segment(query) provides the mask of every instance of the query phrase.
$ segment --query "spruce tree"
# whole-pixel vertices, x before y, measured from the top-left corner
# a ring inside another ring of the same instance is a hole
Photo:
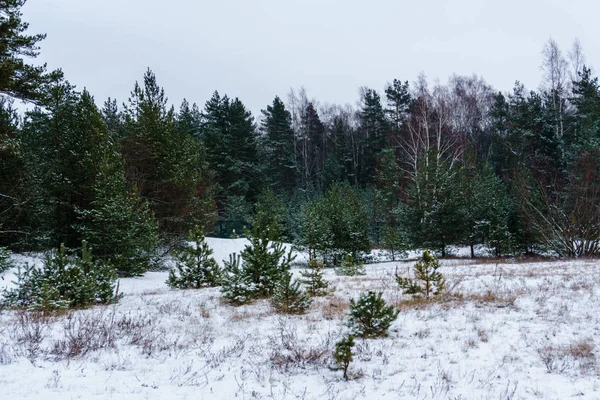
[[[262,146],[261,148],[265,162],[264,170],[263,172],[267,178],[269,183],[269,187],[276,190],[285,190],[289,192],[293,189],[296,183],[297,168],[294,151],[295,147],[295,139],[293,130],[291,124],[291,115],[279,97],[275,97],[272,104],[262,111],[264,118],[261,124],[261,130],[263,135],[261,141]]]
[[[260,191],[260,182],[258,178],[258,157],[254,118],[238,98],[232,100],[226,95],[221,97],[216,90],[210,100],[206,102],[204,110],[201,114],[202,124],[201,132],[208,162],[215,173],[216,193],[216,203],[221,214],[231,198],[235,196],[249,203],[253,202]]]
[[[177,260],[175,267],[177,271],[170,269],[167,285],[174,288],[187,289],[197,289],[205,287],[219,286],[221,279],[221,270],[215,259],[211,256],[213,252],[208,245],[204,236],[203,229],[197,226],[189,232],[188,242],[182,250],[176,251],[175,256]]]

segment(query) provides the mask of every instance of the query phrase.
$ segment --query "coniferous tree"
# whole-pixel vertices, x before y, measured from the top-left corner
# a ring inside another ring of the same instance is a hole
[[[70,256],[66,253],[65,246],[61,245],[59,250],[47,254],[42,267],[26,266],[24,270],[19,270],[15,287],[5,291],[4,296],[4,303],[10,306],[26,307],[27,309],[47,311],[59,309],[87,307],[97,304],[107,304],[118,300],[119,296],[116,292],[116,275],[114,269],[93,259],[91,250],[83,240],[81,251],[81,256],[75,255]]]
[[[265,164],[263,172],[265,175],[270,187],[274,190],[282,190],[291,191],[296,184],[297,167],[295,162],[294,145],[295,138],[291,123],[291,115],[279,97],[275,97],[272,104],[262,111],[264,118],[261,124],[261,128],[263,135],[261,141]]]
[[[385,302],[382,298],[382,293],[370,291],[360,295],[358,300],[350,299],[350,311],[348,324],[356,335],[362,337],[369,338],[387,335],[387,331],[392,322],[396,319],[399,313],[393,306],[387,306]]]
[[[25,242],[27,232],[23,229],[24,219],[23,211],[26,203],[25,190],[23,183],[25,176],[25,163],[22,139],[20,134],[19,119],[16,111],[8,98],[0,97],[0,245],[14,246],[19,242]]]
[[[208,245],[204,236],[204,232],[200,227],[196,226],[189,234],[188,239],[189,243],[185,246],[183,250],[177,251],[175,255],[177,260],[175,267],[177,271],[170,269],[167,285],[174,288],[187,289],[197,289],[205,287],[219,286],[221,279],[221,269],[215,260],[212,256],[213,251]]]
[[[335,347],[334,358],[337,364],[342,367],[343,373],[343,378],[348,381],[348,370],[349,366],[353,359],[353,354],[352,349],[354,346],[354,335],[349,335],[338,342]]]
[[[396,279],[401,289],[407,294],[422,294],[427,298],[440,295],[445,287],[445,279],[438,270],[440,266],[438,259],[428,250],[424,250],[422,257],[417,262],[414,267],[415,279],[406,278],[396,275]]]
[[[359,113],[360,123],[360,129],[362,137],[363,148],[362,153],[362,164],[359,178],[359,182],[363,185],[367,184],[373,178],[381,152],[387,147],[389,130],[389,125],[378,93],[371,89],[366,89],[362,98],[362,107]]]
[[[231,199],[236,198],[238,203],[245,202],[252,204],[260,191],[260,186],[257,175],[258,167],[258,155],[256,145],[254,118],[239,99],[230,100],[227,96],[221,97],[216,91],[206,104],[202,116],[202,136],[209,164],[215,173],[216,191],[216,198],[219,211],[222,213]]]
[[[0,273],[1,273],[7,270],[12,267],[11,254],[11,253],[7,248],[3,247],[0,246]]]
[[[29,24],[21,20],[22,14],[21,9],[27,0],[4,0],[0,5],[0,31],[2,35],[0,39],[0,93],[24,100],[38,101],[43,97],[43,85],[62,77],[62,71],[46,72],[46,64],[36,66],[26,63],[24,58],[36,58],[39,54],[39,48],[37,44],[45,38],[45,34],[26,35]]]
[[[229,261],[225,261],[224,266],[221,291],[223,296],[227,302],[237,306],[249,303],[256,299],[258,295],[258,288],[256,284],[252,282],[249,275],[245,272],[241,262],[241,256],[234,254],[230,254]]]
[[[169,242],[175,240],[197,224],[209,224],[212,217],[212,190],[206,164],[197,138],[185,131],[178,130],[175,110],[167,108],[167,98],[162,88],[158,85],[155,74],[148,70],[144,76],[143,87],[136,83],[125,110],[125,125],[126,135],[123,145],[123,154],[129,185],[137,190],[143,198],[149,202],[151,209],[158,221],[162,239]]]
[[[308,267],[306,270],[300,272],[302,277],[301,282],[306,288],[308,295],[313,296],[322,296],[327,294],[328,290],[329,283],[323,278],[323,274],[324,264],[314,257],[309,260]]]
[[[308,295],[302,290],[298,281],[292,278],[292,274],[287,270],[275,284],[271,301],[272,306],[279,312],[290,314],[303,314],[309,307],[312,301]]]

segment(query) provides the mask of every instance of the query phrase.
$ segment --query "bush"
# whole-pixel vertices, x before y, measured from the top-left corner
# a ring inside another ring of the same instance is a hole
[[[286,272],[282,278],[276,284],[271,302],[272,306],[279,312],[291,314],[303,314],[309,307],[312,301],[300,288],[300,284],[297,280],[292,280],[292,273]]]
[[[47,254],[42,268],[27,265],[24,270],[19,269],[17,275],[16,288],[4,292],[5,302],[8,306],[24,307],[30,310],[51,310],[86,307],[98,304],[107,304],[118,300],[115,290],[117,275],[113,268],[93,260],[91,250],[87,248],[87,243],[82,241],[82,258],[67,255],[63,244],[58,251]]]
[[[8,249],[5,248],[0,246],[0,273],[1,273],[7,270],[13,266],[12,262],[10,257],[11,253]]]
[[[354,346],[354,336],[350,335],[337,343],[336,343],[334,355],[335,362],[343,369],[343,378],[348,381],[347,371],[350,363],[353,359],[352,347]]]
[[[350,310],[349,325],[356,335],[362,337],[370,337],[385,336],[390,325],[397,317],[399,313],[393,306],[386,306],[381,292],[377,293],[370,291],[366,294],[361,294],[358,301],[350,300]]]
[[[422,258],[414,265],[415,280],[408,278],[404,278],[400,276],[396,275],[397,282],[402,290],[407,294],[422,294],[427,298],[441,294],[445,286],[445,280],[440,272],[438,272],[439,262],[435,256],[428,250],[424,250]]]
[[[176,267],[177,271],[171,270],[167,281],[167,285],[173,288],[188,289],[192,288],[196,289],[204,287],[212,287],[220,285],[221,275],[221,270],[215,259],[211,256],[213,253],[206,242],[202,229],[197,226],[189,232],[189,240],[193,244],[187,246],[182,250],[176,252],[175,256],[178,260]]]

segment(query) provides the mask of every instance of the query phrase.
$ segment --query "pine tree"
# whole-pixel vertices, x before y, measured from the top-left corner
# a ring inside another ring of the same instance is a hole
[[[173,288],[188,289],[192,288],[197,289],[205,287],[219,286],[221,279],[221,270],[214,258],[211,256],[213,252],[208,245],[204,236],[203,229],[197,226],[190,231],[188,238],[189,244],[185,246],[183,250],[177,251],[175,254],[177,261],[175,266],[178,271],[170,270],[167,285]]]
[[[230,303],[237,306],[252,302],[258,295],[258,289],[256,284],[252,282],[249,276],[245,271],[241,263],[241,256],[232,253],[229,257],[229,261],[225,261],[221,286],[222,286],[221,291],[224,298]]]
[[[310,240],[314,242],[316,250],[323,256],[326,263],[331,262],[335,265],[339,265],[344,254],[349,253],[357,260],[360,252],[369,252],[371,247],[368,231],[369,218],[362,200],[355,189],[343,184],[333,184],[307,217],[311,218],[310,222],[312,231],[305,230],[305,235],[311,234]],[[310,239],[305,236],[305,240]]]
[[[411,98],[408,81],[402,82],[395,78],[392,83],[393,84],[388,85],[385,91],[389,109],[386,110],[390,116],[393,124],[394,141],[391,145],[398,146],[400,141],[400,129],[409,111],[410,104],[412,99]]]
[[[315,258],[311,258],[308,264],[308,269],[300,272],[303,278],[301,281],[306,288],[307,293],[311,296],[323,296],[327,294],[328,290],[329,283],[323,278],[323,274],[324,264]]]
[[[336,362],[343,370],[343,377],[346,381],[349,379],[347,374],[348,368],[350,364],[353,360],[353,356],[352,349],[354,346],[354,335],[348,335],[347,337],[341,340],[337,343],[335,347],[334,358]]]
[[[83,240],[80,257],[75,254],[69,257],[63,244],[58,251],[47,254],[43,266],[39,268],[35,266],[26,266],[24,270],[18,269],[16,287],[5,291],[4,296],[5,304],[9,306],[25,307],[29,309],[47,311],[59,309],[88,307],[97,304],[108,304],[119,299],[116,289],[116,274],[113,268],[106,264],[102,264],[92,258],[92,250],[87,247],[87,243]]]
[[[386,306],[385,302],[382,298],[382,293],[370,291],[368,293],[360,295],[358,300],[350,299],[350,311],[348,324],[357,336],[368,338],[387,335],[387,331],[392,322],[396,319],[399,313],[393,306]]]
[[[414,267],[415,279],[406,278],[396,275],[396,279],[401,289],[407,294],[423,294],[426,298],[430,298],[434,296],[439,296],[443,291],[445,287],[445,279],[438,270],[440,266],[437,259],[429,250],[425,250],[421,258],[417,262]]]
[[[262,297],[268,297],[272,295],[276,283],[289,271],[291,262],[295,259],[290,248],[286,255],[284,245],[280,242],[274,240],[280,239],[275,236],[275,230],[270,227],[266,227],[260,222],[262,215],[258,214],[253,225],[252,231],[246,231],[246,236],[250,242],[241,253],[243,261],[244,272],[257,289],[257,296]]]
[[[340,267],[336,269],[336,274],[344,276],[350,276],[365,275],[364,264],[360,260],[356,260],[351,254],[346,254],[344,257]]]
[[[42,86],[63,76],[61,71],[55,71],[51,73],[46,73],[46,64],[36,66],[26,63],[24,58],[33,59],[39,55],[39,48],[36,44],[46,38],[46,34],[36,34],[32,36],[25,34],[30,24],[21,20],[22,14],[21,9],[27,0],[4,0],[0,5],[0,31],[2,35],[0,41],[0,93],[24,100],[39,100],[42,96]]]
[[[285,272],[281,278],[276,283],[273,290],[273,294],[271,300],[272,305],[278,312],[290,314],[303,314],[309,307],[312,301],[308,295],[304,293],[300,287],[300,283],[296,280],[292,280],[292,274],[289,272]]]
[[[26,233],[23,228],[25,216],[23,211],[27,202],[25,196],[26,191],[23,185],[25,177],[25,153],[19,125],[19,117],[10,100],[4,97],[0,97],[0,246],[14,246],[19,242],[23,243],[26,239]]]
[[[140,196],[148,201],[150,208],[158,221],[161,240],[170,243],[176,241],[195,225],[209,224],[213,218],[212,185],[199,139],[187,131],[178,129],[177,117],[173,108],[167,108],[168,100],[164,91],[158,84],[155,74],[148,69],[144,76],[143,87],[136,83],[128,103],[125,107],[123,151],[128,184],[136,189]]]

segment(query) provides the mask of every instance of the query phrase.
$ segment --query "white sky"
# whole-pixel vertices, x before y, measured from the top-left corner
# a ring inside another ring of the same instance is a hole
[[[598,67],[600,55],[593,50],[600,48],[600,1],[594,0],[457,0],[453,1],[349,0],[197,0],[29,0],[23,9],[24,20],[30,22],[30,33],[48,33],[39,59],[53,68],[62,67],[68,80],[81,89],[86,86],[100,104],[109,96],[125,102],[136,80],[141,81],[145,69],[150,66],[176,108],[184,97],[202,107],[215,90],[241,99],[255,115],[278,95],[285,99],[290,87],[307,89],[308,95],[322,102],[354,104],[358,98],[358,87],[367,86],[382,91],[386,83],[396,78],[413,82],[422,70],[430,79],[438,78],[444,82],[453,73],[464,75],[479,74],[498,90],[508,91],[518,79],[531,89],[537,88],[541,79],[541,50],[551,35],[566,54],[575,36],[580,39],[589,65]]]

